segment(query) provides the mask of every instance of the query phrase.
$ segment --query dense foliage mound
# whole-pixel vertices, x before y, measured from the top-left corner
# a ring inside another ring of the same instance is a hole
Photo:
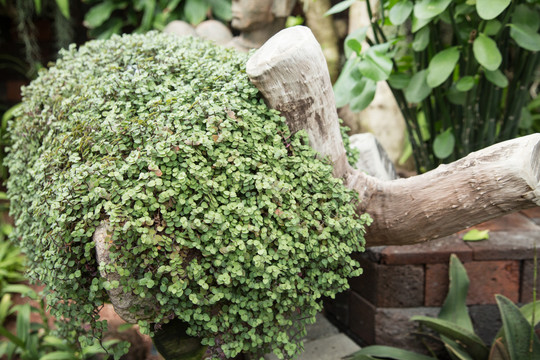
[[[229,358],[242,351],[259,353],[270,350],[287,358],[297,353],[305,324],[314,320],[322,296],[331,296],[347,287],[347,277],[358,275],[362,270],[349,254],[362,249],[366,216],[355,215],[356,196],[333,177],[331,165],[317,159],[302,132],[291,136],[284,121],[276,111],[268,109],[244,72],[246,56],[193,39],[181,39],[168,35],[153,33],[96,41],[62,52],[60,60],[23,90],[23,105],[11,126],[12,144],[7,161],[10,169],[9,194],[16,223],[15,236],[30,259],[30,275],[47,285],[53,314],[66,320],[63,330],[73,337],[90,323],[93,335],[98,336],[103,326],[97,319],[97,311],[108,298],[106,290],[119,286],[149,302],[142,308],[151,318],[138,322],[145,331],[154,332],[153,323],[162,323],[176,317],[188,323],[188,334],[203,338],[204,344],[218,345]],[[114,265],[101,270],[118,273],[119,280],[109,282],[100,277],[92,235],[102,221],[109,221],[112,229],[111,254]]]

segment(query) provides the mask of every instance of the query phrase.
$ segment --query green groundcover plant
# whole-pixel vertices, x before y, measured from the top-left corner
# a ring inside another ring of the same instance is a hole
[[[10,126],[12,143],[6,161],[10,170],[8,191],[16,224],[13,236],[28,257],[31,277],[47,285],[47,301],[54,316],[64,320],[61,330],[66,337],[86,343],[101,335],[105,325],[97,320],[99,307],[108,301],[106,290],[119,287],[145,300],[137,311],[146,313],[146,319],[138,322],[144,332],[151,333],[174,317],[188,324],[187,333],[231,358],[240,352],[261,353],[273,351],[281,358],[294,357],[301,349],[300,338],[320,307],[320,298],[347,289],[347,278],[362,273],[359,264],[351,259],[350,253],[363,250],[364,227],[370,217],[356,214],[357,197],[332,175],[332,166],[317,158],[304,133],[290,134],[283,117],[267,107],[245,73],[246,56],[191,38],[183,39],[153,32],[145,35],[116,36],[109,40],[97,40],[62,52],[59,60],[23,90],[23,102]],[[96,228],[106,220],[111,225],[111,265],[98,267],[92,236]],[[108,282],[98,272],[116,273],[120,279]]]

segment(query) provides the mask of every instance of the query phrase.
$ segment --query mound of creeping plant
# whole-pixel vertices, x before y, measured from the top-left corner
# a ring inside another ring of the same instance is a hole
[[[322,296],[331,296],[347,287],[347,278],[362,273],[358,263],[349,254],[363,249],[364,226],[370,217],[355,214],[357,197],[334,178],[330,164],[317,159],[304,133],[290,134],[283,117],[267,107],[245,73],[245,56],[200,41],[152,33],[89,42],[83,46],[62,52],[59,60],[23,90],[24,101],[11,125],[12,144],[7,159],[11,174],[8,185],[16,227],[13,234],[30,260],[30,275],[48,286],[47,300],[54,315],[65,320],[61,331],[80,341],[100,335],[105,325],[98,321],[98,310],[108,299],[106,290],[119,287],[148,301],[139,310],[147,313],[150,319],[138,322],[143,330],[152,333],[156,326],[176,317],[188,324],[187,334],[202,338],[203,344],[220,347],[228,358],[242,352],[260,353],[273,351],[280,357],[292,357],[300,351],[300,340],[306,323],[313,322]],[[106,220],[111,225],[111,265],[99,269],[92,234]],[[107,282],[98,271],[117,272],[120,280]]]

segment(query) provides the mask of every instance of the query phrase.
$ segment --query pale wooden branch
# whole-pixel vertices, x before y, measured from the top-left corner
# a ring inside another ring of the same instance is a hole
[[[270,106],[280,111],[287,119],[291,131],[306,130],[312,147],[324,156],[330,156],[336,167],[333,175],[343,178],[346,185],[359,193],[361,201],[359,212],[368,212],[374,220],[366,236],[368,246],[412,243],[425,241],[454,233],[462,229],[511,212],[540,205],[540,163],[539,159],[540,133],[502,143],[472,154],[461,160],[416,177],[387,181],[380,180],[353,169],[344,163],[344,153],[330,80],[326,72],[322,51],[308,28],[295,27],[281,31],[256,52],[247,64],[247,74],[259,89]]]

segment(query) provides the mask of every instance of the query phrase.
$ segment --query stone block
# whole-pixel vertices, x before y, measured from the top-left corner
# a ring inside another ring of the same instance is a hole
[[[373,344],[375,341],[375,319],[376,309],[370,302],[353,292],[350,293],[349,318],[348,326],[353,335],[368,344]]]
[[[348,327],[349,311],[349,300],[350,292],[348,291],[337,293],[334,299],[327,298],[323,299],[325,314],[327,314],[341,326]]]
[[[367,261],[360,260],[361,265],[364,269],[363,275],[350,280],[351,289],[353,290],[377,307],[409,307],[422,306],[424,299],[424,267],[421,265],[383,265]]]
[[[477,335],[489,346],[502,325],[499,311],[497,305],[491,304],[489,305],[477,305],[469,306],[469,314],[473,323],[473,326]]]
[[[418,323],[410,321],[410,317],[419,315],[424,316],[437,317],[440,309],[432,307],[418,307],[414,308],[393,308],[377,309],[375,319],[375,344],[393,346],[402,349],[420,352],[424,352],[425,348],[420,339],[414,334],[419,332],[419,327]],[[430,343],[430,346],[435,346],[435,344]]]
[[[525,260],[522,264],[522,272],[520,292],[520,302],[524,304],[528,303],[533,301],[533,294],[534,272],[534,260]],[[540,274],[537,274],[537,279],[536,283],[537,293],[538,295],[540,288]],[[540,268],[537,270],[540,271]]]
[[[392,265],[413,264],[440,263],[448,263],[450,255],[454,253],[463,261],[468,261],[472,260],[472,249],[465,243],[461,239],[458,235],[452,235],[440,239],[412,245],[396,246],[388,246],[381,251],[381,263]]]
[[[304,351],[299,355],[298,360],[339,360],[347,357],[360,349],[360,347],[344,334],[340,333],[332,336],[304,343]],[[272,354],[264,355],[264,360],[277,360],[276,356]]]
[[[519,285],[520,265],[518,261],[473,261],[475,262],[464,263],[470,282],[469,290],[467,298],[467,305],[496,304],[494,295],[501,294],[507,297],[514,302],[519,301]],[[426,267],[426,279],[425,306],[439,306],[443,303],[448,291],[448,264],[428,264]]]

